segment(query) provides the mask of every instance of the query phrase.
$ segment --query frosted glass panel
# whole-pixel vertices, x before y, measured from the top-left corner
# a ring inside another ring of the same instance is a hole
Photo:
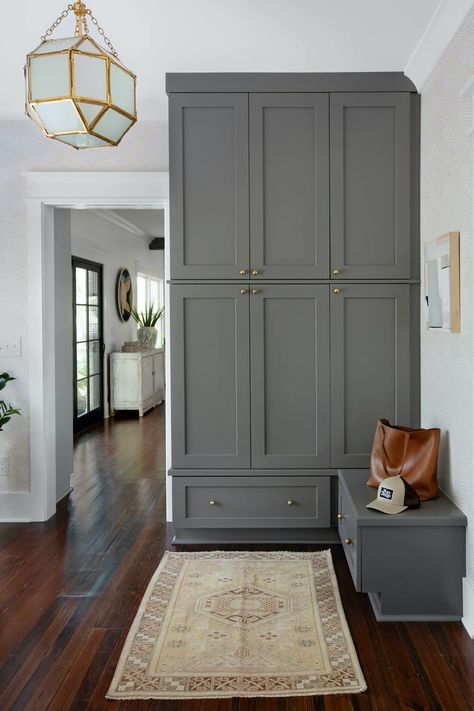
[[[85,118],[90,125],[102,110],[103,110],[104,106],[102,105],[89,104],[84,102],[77,102],[81,111]]]
[[[83,134],[81,135],[73,135],[57,136],[56,139],[62,142],[72,146],[76,148],[89,148],[96,147],[109,146],[110,144],[103,140],[95,137]]]
[[[68,54],[61,54],[53,56],[48,56],[33,58],[30,61],[30,87],[32,99],[58,98],[70,95]]]
[[[44,42],[35,49],[31,54],[40,54],[53,52],[57,52],[69,49],[78,43],[79,39],[75,35],[74,37],[64,38],[52,40],[48,40]]]
[[[99,134],[108,138],[115,142],[119,140],[132,123],[132,121],[110,108],[103,117],[98,122],[93,130]]]
[[[88,39],[86,39],[78,46],[77,50],[78,49],[81,51],[87,52],[95,54],[100,54],[102,53],[100,49],[92,42]]]
[[[130,114],[135,115],[135,103],[134,80],[130,75],[111,62],[110,71],[111,91],[112,103],[126,111]]]
[[[81,55],[73,52],[74,62],[74,79],[75,95],[81,97],[85,97],[98,100],[106,100],[107,96],[106,93],[107,89],[106,84],[106,60],[99,57],[94,57]]]
[[[35,108],[43,123],[47,132],[51,133],[71,131],[85,130],[85,129],[72,101],[67,100],[60,102],[50,102],[42,104],[36,104]]]

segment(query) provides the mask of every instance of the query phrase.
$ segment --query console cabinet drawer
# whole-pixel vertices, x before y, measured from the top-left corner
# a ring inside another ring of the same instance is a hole
[[[330,527],[330,476],[309,477],[305,476],[289,477],[228,477],[218,480],[214,477],[190,477],[174,476],[173,481],[173,522],[176,527],[234,528],[259,527],[263,528],[294,527]]]

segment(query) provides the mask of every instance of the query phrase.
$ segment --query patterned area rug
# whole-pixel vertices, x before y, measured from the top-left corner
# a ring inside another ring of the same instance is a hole
[[[150,583],[126,641],[107,698],[118,699],[182,699],[319,695],[363,692],[366,687],[349,632],[340,599],[330,551],[314,553],[255,552],[166,553]]]

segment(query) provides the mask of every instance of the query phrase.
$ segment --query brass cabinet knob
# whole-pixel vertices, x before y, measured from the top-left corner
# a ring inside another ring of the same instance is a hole
[[[209,502],[209,506],[214,507],[216,505],[216,501],[212,499]]]
[[[351,543],[353,542],[351,538],[345,538],[345,544],[349,545],[353,544]]]
[[[334,294],[340,294],[340,289],[338,288],[334,288],[333,291]]]
[[[334,276],[337,276],[341,274],[340,269],[336,268],[332,270],[332,272]]]
[[[240,292],[243,296],[244,295],[246,294],[248,290],[246,289],[241,289]]]
[[[252,289],[251,292],[252,290],[252,294],[258,294],[260,290],[258,289]]]
[[[342,513],[338,513],[337,515],[337,519],[340,520],[341,520],[345,519],[345,515]]]
[[[252,269],[252,275],[254,276],[258,276],[259,272],[259,271],[254,269],[253,271]]]
[[[288,498],[287,505],[290,506],[294,505],[294,504],[293,500],[289,499]]]
[[[239,273],[241,276],[245,276],[247,272],[247,270],[243,269],[241,269]]]

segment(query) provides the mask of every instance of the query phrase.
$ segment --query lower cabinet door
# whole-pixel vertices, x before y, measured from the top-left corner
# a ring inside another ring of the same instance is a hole
[[[262,528],[329,527],[331,510],[330,499],[330,476],[305,477],[295,475],[282,477],[212,477],[191,477],[173,476],[173,522],[175,527],[196,528],[238,528],[257,527]]]
[[[250,468],[249,303],[248,289],[243,285],[200,284],[196,285],[172,285],[170,300],[171,350],[172,432],[172,468],[216,469],[221,468]]]
[[[252,285],[250,299],[251,345],[252,467],[257,468],[278,468],[311,469],[328,467],[330,460],[330,432],[329,409],[330,405],[329,370],[329,287],[325,285]]]
[[[153,364],[153,356],[149,356],[141,359],[141,384],[142,390],[141,395],[141,399],[143,403],[153,402],[154,396],[154,387]]]
[[[399,284],[341,284],[331,289],[331,455],[331,467],[366,468],[370,465],[370,456],[376,425],[379,418],[386,418],[394,424],[411,426],[410,387],[410,286]]]

